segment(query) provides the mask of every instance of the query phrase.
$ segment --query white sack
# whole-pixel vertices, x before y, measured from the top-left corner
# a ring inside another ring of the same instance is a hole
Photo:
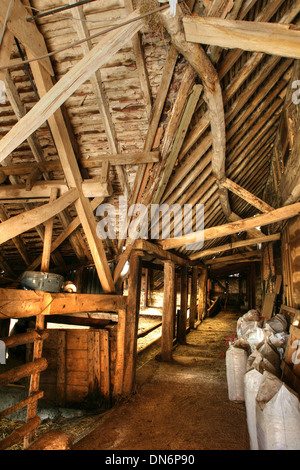
[[[250,443],[250,450],[259,450],[257,438],[256,419],[256,398],[261,382],[262,378],[262,374],[255,369],[254,369],[247,372],[244,376],[244,391],[246,411],[248,431],[249,435]]]
[[[257,395],[256,402],[256,410],[257,438],[259,450],[300,450],[300,407],[298,395],[288,387],[278,378],[268,372],[264,372]]]
[[[231,345],[228,349],[226,353],[226,369],[228,392],[228,396],[230,401],[240,402],[244,402],[244,375],[247,370],[247,365],[248,355],[245,349],[238,348]]]

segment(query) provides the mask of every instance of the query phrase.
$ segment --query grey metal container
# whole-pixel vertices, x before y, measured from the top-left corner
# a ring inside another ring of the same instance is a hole
[[[57,274],[51,273],[30,271],[26,271],[23,275],[21,279],[21,284],[25,289],[34,290],[38,290],[48,292],[60,292],[64,280],[63,276]]]

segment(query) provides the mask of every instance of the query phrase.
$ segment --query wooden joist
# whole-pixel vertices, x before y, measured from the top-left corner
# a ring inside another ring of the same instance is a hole
[[[158,245],[154,243],[149,242],[145,240],[137,240],[134,246],[135,251],[136,250],[140,250],[152,255],[157,258],[159,259],[171,261],[181,266],[189,266],[190,262],[186,259],[176,254],[167,252]]]
[[[300,32],[294,29],[289,25],[284,25],[280,24],[234,20],[206,17],[186,17],[183,20],[186,40],[190,42],[212,45],[216,45],[225,48],[236,48],[248,51],[262,52],[268,54],[291,58],[300,58]]]
[[[300,214],[300,203],[295,203],[295,204],[278,209],[268,213],[229,223],[205,229],[201,232],[196,232],[180,237],[163,240],[157,243],[166,250],[183,246],[190,243],[195,243],[200,237],[204,241],[225,236],[244,231],[261,226],[263,226],[288,219]]]

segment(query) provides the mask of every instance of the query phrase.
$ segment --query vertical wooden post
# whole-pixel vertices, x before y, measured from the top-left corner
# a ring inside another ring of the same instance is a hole
[[[188,295],[188,267],[183,266],[181,270],[181,286],[180,305],[180,309],[178,325],[178,340],[179,344],[186,344],[186,337],[187,317]]]
[[[130,258],[130,263],[128,283],[127,319],[126,320],[125,349],[125,363],[123,387],[123,395],[129,395],[134,391],[135,383],[136,364],[137,342],[137,338],[139,315],[140,305],[141,283],[141,252],[133,251]]]
[[[117,350],[115,367],[114,378],[114,385],[113,394],[115,401],[122,396],[123,388],[123,384],[125,361],[125,336],[126,324],[127,310],[126,309],[122,310],[118,310],[118,317],[117,340]]]
[[[51,245],[53,229],[53,224],[54,218],[52,218],[47,221],[45,228],[44,244],[43,249],[41,267],[41,272],[48,272],[50,267],[50,261]],[[41,331],[45,328],[45,320],[44,314],[46,314],[53,298],[45,293],[45,311],[36,316],[36,330]],[[38,372],[31,375],[29,389],[29,396],[39,391],[40,373]],[[42,358],[43,339],[39,339],[34,342],[33,353],[33,361]],[[27,422],[36,417],[37,409],[37,401],[36,401],[27,406]],[[35,435],[35,431],[33,431],[24,437],[24,448],[27,448],[34,439]],[[50,202],[54,201],[57,197],[57,188],[51,190]]]
[[[148,304],[148,295],[149,277],[149,272],[148,268],[145,268],[144,285],[144,305],[143,303],[144,308],[147,308]]]
[[[175,302],[175,264],[167,260],[164,264],[164,291],[163,306],[162,325],[161,348],[161,359],[164,361],[171,361],[172,359],[173,336],[174,328]]]
[[[88,368],[88,384],[89,394],[93,395],[99,391],[100,387],[101,378],[100,363],[100,338],[99,331],[91,329],[92,330],[88,330],[87,335],[88,342],[87,346]]]
[[[111,407],[110,383],[111,385],[110,366],[110,354],[109,333],[107,330],[103,329],[104,330],[99,330],[100,338],[100,363],[101,377],[100,388],[101,394],[104,398],[107,405]]]
[[[41,266],[41,272],[47,272],[49,271],[50,261],[51,247],[52,239],[53,227],[54,217],[46,221],[45,228],[44,241],[42,257]],[[52,188],[49,202],[53,202],[57,197],[57,188]]]
[[[191,289],[190,308],[190,312],[189,325],[192,330],[193,328],[194,330],[197,313],[197,287],[198,267],[193,265],[192,270],[192,278]]]
[[[206,313],[207,293],[207,268],[203,268],[203,269],[200,274],[199,285],[199,292],[198,313],[198,320],[201,322],[205,317]]]
[[[29,397],[39,391],[40,376],[40,372],[36,372],[31,375],[29,389]],[[42,358],[43,339],[39,339],[34,341],[33,354],[33,362],[39,359]],[[27,408],[27,416],[26,418],[27,422],[35,418],[37,411],[37,401],[29,404]],[[36,328],[39,332],[43,331],[45,325],[44,318],[44,314],[36,315]],[[24,441],[24,448],[25,450],[34,439],[35,435],[35,430],[25,436]],[[52,296],[45,293],[44,299],[45,303],[45,308],[43,313],[47,313],[47,309],[48,309],[52,301]]]
[[[67,335],[65,330],[57,330],[58,337],[57,352],[57,367],[56,390],[56,403],[61,406],[65,405],[66,397],[66,355]]]

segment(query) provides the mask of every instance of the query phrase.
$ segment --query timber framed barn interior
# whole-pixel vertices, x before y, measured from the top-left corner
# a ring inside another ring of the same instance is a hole
[[[300,372],[298,355],[300,308],[300,0],[288,0],[158,0],[1,0],[0,9],[0,356],[0,449],[191,449],[300,449]],[[46,428],[41,411],[46,409],[82,411],[81,420],[88,419],[83,433],[57,426]],[[154,206],[156,218],[149,215]]]

